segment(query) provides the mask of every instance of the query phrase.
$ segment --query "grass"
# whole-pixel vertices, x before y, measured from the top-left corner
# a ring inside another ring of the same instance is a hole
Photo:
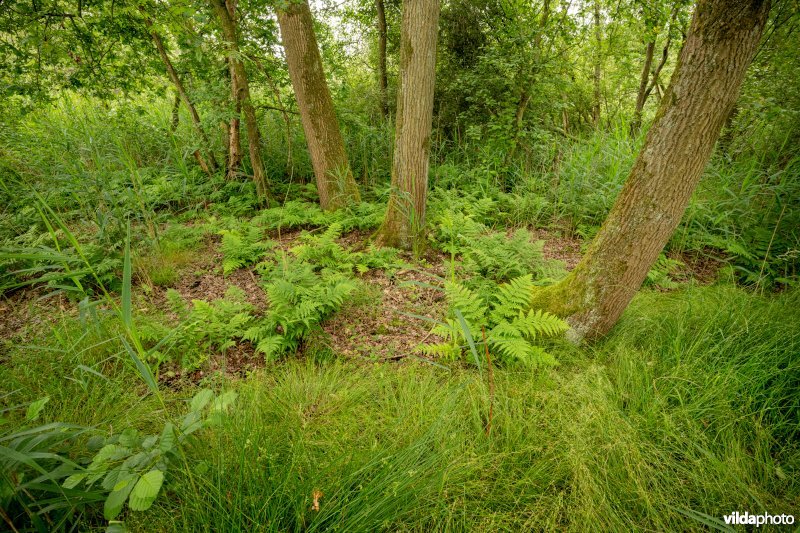
[[[800,513],[798,430],[800,386],[800,306],[795,292],[767,300],[728,286],[689,287],[673,294],[646,292],[637,298],[611,337],[589,350],[562,345],[553,349],[562,365],[543,374],[496,369],[492,433],[485,435],[489,393],[475,371],[457,366],[449,369],[413,362],[398,365],[293,359],[229,383],[213,377],[206,384],[235,388],[240,395],[234,413],[187,452],[193,484],[185,468],[168,479],[165,495],[147,513],[130,513],[125,522],[133,530],[426,530],[684,530],[701,528],[696,516],[720,517],[732,511]],[[0,370],[0,380],[11,385],[18,403],[50,395],[44,418],[100,427],[157,426],[164,416],[141,386],[126,387],[134,373],[112,357],[120,347],[102,340],[102,331],[85,330],[75,319],[64,318],[42,342],[61,349],[18,347]],[[70,379],[79,364],[104,372],[86,390]],[[166,391],[167,405],[178,411],[193,390]],[[320,510],[313,510],[316,493]]]
[[[734,275],[720,276],[749,286],[682,284],[672,292],[641,291],[609,338],[586,348],[557,343],[547,348],[561,364],[545,369],[495,368],[493,388],[483,381],[487,374],[463,363],[429,364],[399,352],[395,364],[340,356],[319,327],[312,328],[300,353],[257,369],[243,365],[239,379],[225,376],[228,355],[189,338],[188,329],[150,299],[192,272],[207,235],[254,227],[259,240],[275,227],[310,229],[309,261],[336,268],[351,251],[316,237],[334,218],[318,223],[309,203],[290,202],[287,208],[260,212],[250,183],[206,178],[191,160],[192,135],[185,120],[176,134],[168,133],[169,102],[150,106],[134,99],[106,109],[76,98],[31,114],[3,131],[0,164],[0,290],[33,283],[66,293],[60,309],[48,301],[27,303],[42,320],[27,323],[14,339],[0,339],[0,437],[33,424],[64,422],[105,437],[131,427],[154,434],[182,413],[199,386],[238,392],[237,408],[216,427],[203,430],[169,474],[154,507],[123,516],[132,531],[214,530],[473,531],[523,530],[678,531],[724,527],[720,517],[734,511],[800,514],[800,297],[797,274],[797,158],[715,158],[670,246],[672,252],[705,254],[727,261]],[[509,226],[555,227],[589,237],[606,214],[641,142],[619,128],[566,143],[549,139],[533,157],[502,167],[493,148],[438,158],[430,201],[432,226],[450,213],[456,234],[467,234],[471,220],[478,234],[504,235]],[[148,348],[167,337],[161,351],[195,362],[222,356],[217,372],[201,365],[190,380],[164,380],[158,399],[141,380],[122,340],[133,323]],[[386,176],[388,131],[345,121],[355,164],[365,182]],[[364,275],[336,319],[352,325],[362,311],[382,311],[383,289]],[[268,140],[269,170],[284,198],[315,201],[309,188],[285,182],[284,145]],[[381,219],[383,183],[375,183],[378,199],[342,216],[342,225],[366,231]],[[118,294],[127,295],[125,243],[131,243],[134,275],[132,317],[124,327],[114,309]],[[99,506],[83,505],[66,522],[80,531],[105,526]],[[13,514],[17,524],[32,524],[22,507],[8,504],[8,472],[0,472],[0,508]],[[88,457],[82,434],[58,449],[76,459]],[[24,419],[28,405],[49,397],[37,421]],[[467,262],[453,255],[446,271],[463,275]],[[486,256],[498,260],[500,245],[485,239]],[[297,155],[298,176],[309,174],[303,150]],[[403,315],[378,327],[396,328],[413,319]],[[192,331],[204,339],[209,324],[196,321]],[[395,261],[360,250],[377,265]],[[105,293],[112,293],[94,305],[77,301]],[[510,266],[539,260],[511,257]]]

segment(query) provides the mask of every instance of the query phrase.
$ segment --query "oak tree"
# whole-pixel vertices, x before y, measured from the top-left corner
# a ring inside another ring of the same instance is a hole
[[[711,154],[725,120],[735,103],[747,69],[756,51],[770,8],[770,0],[699,0],[677,66],[653,124],[623,188],[602,227],[577,267],[558,284],[537,290],[531,295],[534,307],[545,308],[569,320],[575,340],[604,335],[614,325],[637,291],[678,225]]]

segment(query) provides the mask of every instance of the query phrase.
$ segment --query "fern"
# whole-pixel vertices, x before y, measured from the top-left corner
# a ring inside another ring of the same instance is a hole
[[[298,260],[313,264],[316,271],[325,268],[337,270],[343,272],[351,272],[355,265],[355,258],[335,241],[341,236],[342,229],[339,224],[334,223],[326,230],[322,234],[316,235],[305,233],[300,237],[301,244],[292,248],[291,251]]]
[[[341,273],[328,269],[317,272],[311,264],[300,260],[279,263],[268,275],[271,279],[266,288],[270,303],[269,314],[257,326],[249,329],[245,335],[247,339],[256,344],[258,351],[263,353],[269,359],[274,359],[287,352],[297,349],[303,340],[319,326],[321,322],[342,306],[346,298],[355,288],[355,283]]]
[[[460,321],[455,319],[455,311],[459,310],[467,323],[466,327],[473,339],[480,339],[484,327],[487,331],[487,343],[502,362],[517,363],[532,367],[555,365],[555,359],[535,342],[559,336],[568,329],[567,323],[546,311],[529,309],[529,296],[535,286],[531,274],[526,274],[498,286],[490,298],[481,297],[464,285],[453,282],[446,283],[445,292],[449,306],[448,317],[434,328],[434,333],[447,339],[448,343],[426,344],[420,348],[425,353],[450,359],[458,357],[466,343],[466,331]]]
[[[684,266],[683,262],[673,259],[667,257],[662,253],[648,273],[644,284],[664,289],[672,289],[678,287],[679,283],[673,280],[672,277],[680,268]]]
[[[326,214],[322,211],[317,203],[294,201],[289,201],[282,206],[263,210],[255,217],[251,221],[253,224],[264,227],[269,230],[276,230],[280,228],[288,229],[300,227],[312,227],[325,225],[327,221]]]
[[[311,264],[316,271],[327,269],[349,274],[355,270],[362,274],[374,269],[391,269],[398,268],[404,264],[398,257],[398,251],[391,248],[380,248],[370,245],[365,252],[352,252],[343,248],[337,241],[341,236],[343,229],[339,223],[334,223],[321,234],[304,233],[300,238],[301,243],[291,249],[292,254],[299,260]]]
[[[475,215],[449,209],[443,212],[438,216],[432,238],[435,246],[454,257],[458,256],[462,259],[464,275],[467,279],[466,284],[482,295],[488,297],[494,289],[496,283],[501,283],[526,274],[533,274],[541,283],[554,281],[561,278],[566,272],[559,262],[545,260],[543,253],[544,241],[533,241],[530,232],[525,229],[518,229],[510,238],[501,232],[492,232],[483,224],[473,218],[487,207],[495,204],[487,201],[472,207],[470,211]]]
[[[252,223],[264,227],[269,230],[297,228],[308,228],[323,227],[336,224],[344,231],[350,231],[354,229],[367,229],[376,227],[381,223],[386,207],[382,204],[365,202],[332,212],[323,212],[317,203],[294,201],[287,201],[283,206],[264,210],[252,219]]]
[[[224,351],[234,346],[237,340],[257,322],[252,305],[246,302],[244,293],[239,287],[230,287],[226,293],[225,298],[209,302],[202,300],[193,300],[191,310],[188,310],[177,292],[168,293],[167,297],[173,307],[179,311],[179,316],[184,315],[185,319],[181,326],[180,343],[175,346],[180,358],[181,368],[192,369],[200,367],[212,350]]]
[[[231,272],[248,265],[255,263],[261,259],[267,251],[273,247],[274,243],[270,241],[263,241],[260,228],[250,225],[245,233],[235,230],[221,230],[222,240],[221,250],[223,254],[223,273],[226,275]]]

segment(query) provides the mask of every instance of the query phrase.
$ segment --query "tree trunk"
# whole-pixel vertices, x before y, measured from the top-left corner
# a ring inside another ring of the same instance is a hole
[[[180,116],[179,111],[181,100],[180,94],[176,90],[171,113],[170,132],[175,133],[179,125]]]
[[[250,160],[253,172],[253,179],[259,196],[268,197],[268,185],[260,150],[260,137],[255,110],[251,100],[248,81],[244,65],[239,55],[237,30],[235,18],[231,14],[230,6],[223,0],[211,0],[212,6],[221,24],[224,38],[228,51],[228,60],[231,68],[232,88],[235,92],[234,101],[238,103],[244,116],[247,131]]]
[[[734,124],[735,120],[738,115],[740,110],[738,105],[734,104],[725,119],[721,135],[718,142],[718,148],[723,154],[730,155],[730,146],[734,138]]]
[[[242,166],[243,155],[241,145],[241,103],[237,96],[238,93],[235,75],[232,62],[227,59],[231,91],[231,98],[234,108],[234,114],[231,118],[227,129],[228,135],[227,141],[229,158],[228,159],[227,178],[231,180],[235,179]]]
[[[569,320],[573,339],[592,338],[605,334],[616,322],[641,285],[649,271],[678,225],[712,152],[723,124],[737,98],[741,84],[763,31],[769,9],[769,0],[700,0],[695,9],[690,30],[680,55],[677,67],[643,147],[621,192],[605,222],[575,270],[558,284],[535,291],[532,298],[532,306],[547,309]]]
[[[646,46],[645,59],[641,75],[634,116],[630,128],[631,135],[635,135],[638,131],[641,125],[642,119],[642,114],[645,102],[645,97],[651,70],[655,46],[655,41],[649,41]]]
[[[660,100],[661,97],[659,85],[659,76],[668,59],[672,36],[671,35],[673,26],[679,10],[680,4],[677,4],[673,9],[670,21],[667,27],[667,36],[660,61],[652,73],[652,78],[644,93],[642,106],[646,102],[653,89],[656,88]]]
[[[516,155],[521,143],[521,136],[525,113],[531,98],[531,94],[528,94],[527,90],[523,90],[520,95],[516,109],[513,125],[513,140],[511,148],[506,153],[504,160],[504,166],[508,167]]]
[[[387,27],[384,4],[384,0],[376,0],[377,19],[378,27],[378,63],[379,79],[380,105],[381,113],[384,119],[388,119],[389,114],[388,103],[388,83],[386,62],[387,48]]]
[[[286,129],[287,151],[286,168],[286,176],[293,177],[293,154],[292,131],[292,123],[290,117],[290,112],[283,103],[279,88],[274,81],[270,72],[257,57],[250,57],[261,71],[264,75],[274,95],[278,107],[273,108],[280,112]]]
[[[600,123],[601,105],[601,87],[602,67],[601,63],[602,57],[602,34],[601,19],[600,4],[599,0],[594,0],[594,19],[593,21],[595,33],[596,48],[594,60],[593,89],[593,96],[592,119],[594,127],[598,127]]]
[[[503,165],[508,166],[513,159],[520,147],[521,141],[521,136],[525,113],[530,102],[531,96],[526,87],[521,92],[516,109],[513,127],[513,143],[511,148],[506,154]],[[542,55],[542,39],[549,20],[550,12],[550,0],[545,0],[543,4],[542,11],[539,22],[539,26],[533,40],[533,56],[530,80],[530,85],[535,84],[540,66]]]
[[[439,9],[439,0],[406,0],[403,5],[401,36],[400,74],[398,92],[394,157],[392,175],[392,189],[384,221],[378,233],[378,240],[381,244],[406,249],[418,248],[423,243],[427,192],[430,143],[432,122]]]
[[[360,201],[358,189],[350,167],[331,96],[326,80],[313,26],[313,20],[307,0],[289,3],[287,10],[278,10],[278,19],[290,76],[297,101],[317,183],[321,207],[326,210],[333,210]]]
[[[167,70],[169,76],[174,85],[179,96],[189,111],[194,126],[201,138],[208,160],[200,165],[210,174],[214,172],[218,166],[215,158],[210,148],[210,144],[207,136],[202,126],[199,115],[172,63],[167,53],[160,35],[156,31],[151,31],[151,37]],[[195,156],[203,159],[199,153]]]

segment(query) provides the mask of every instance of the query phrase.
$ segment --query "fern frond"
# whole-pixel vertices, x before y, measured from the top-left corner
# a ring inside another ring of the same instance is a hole
[[[278,335],[274,335],[263,338],[256,347],[256,351],[264,354],[265,358],[269,361],[274,360],[285,350],[286,344],[283,337]]]
[[[532,276],[530,274],[526,274],[498,286],[492,311],[492,317],[495,322],[516,316],[523,310],[529,307],[532,291],[534,287]]]
[[[461,354],[461,349],[456,345],[449,343],[428,343],[420,345],[418,349],[423,353],[430,356],[440,358],[451,361],[457,359]]]
[[[445,283],[445,293],[450,309],[451,318],[455,309],[460,310],[465,319],[473,326],[479,329],[485,322],[485,305],[481,298],[467,287],[456,282],[449,281]]]
[[[493,337],[490,341],[490,347],[494,350],[498,351],[506,360],[525,362],[530,359],[532,345],[528,341],[521,337]]]
[[[524,336],[532,340],[541,337],[554,337],[565,332],[569,327],[565,321],[554,315],[540,309],[538,310],[530,310],[527,314],[521,311],[518,316],[511,321],[510,325]]]

